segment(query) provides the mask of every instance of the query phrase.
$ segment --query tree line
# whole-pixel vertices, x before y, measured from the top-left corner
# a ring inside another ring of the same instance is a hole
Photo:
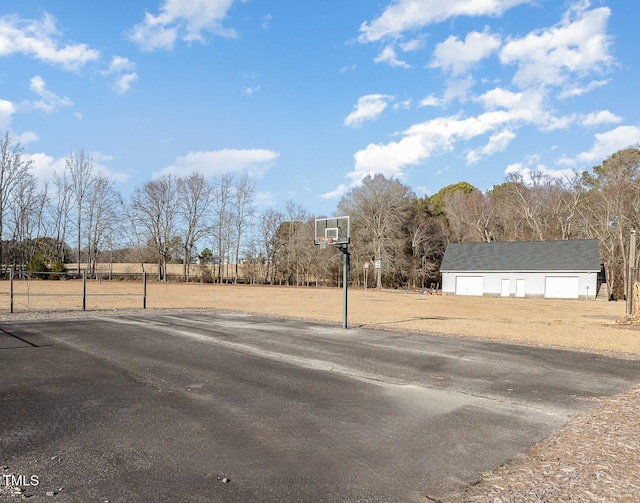
[[[198,279],[217,282],[241,282],[295,285],[339,285],[342,280],[342,254],[330,247],[323,249],[313,245],[315,216],[291,201],[283,212],[270,208],[258,213],[255,203],[256,188],[249,176],[220,175],[211,181],[196,173],[183,177],[164,175],[135,188],[132,195],[125,200],[111,179],[100,174],[91,156],[82,151],[69,154],[61,171],[55,173],[51,183],[41,185],[34,174],[31,160],[6,132],[0,145],[0,260],[4,273],[10,266],[18,270],[70,270],[95,274],[100,266],[123,262],[156,263],[159,281],[167,281],[167,264],[182,262],[182,280],[194,280],[194,263],[198,263]],[[465,182],[449,185],[432,196],[418,197],[407,185],[379,174],[370,176],[340,199],[335,214],[351,216],[351,283],[361,287],[364,280],[364,263],[378,261],[383,265],[372,280],[377,287],[423,288],[439,281],[439,267],[448,242],[475,242],[598,238],[602,260],[606,265],[610,290],[621,297],[628,279],[629,231],[640,226],[640,150],[634,146],[614,153],[600,165],[571,177],[558,178],[541,171],[509,175],[504,182],[484,192]]]

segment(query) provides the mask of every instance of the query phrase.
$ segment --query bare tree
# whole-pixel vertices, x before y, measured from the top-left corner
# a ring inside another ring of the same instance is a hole
[[[419,285],[424,289],[426,280],[437,275],[439,266],[446,246],[446,239],[437,220],[429,217],[422,199],[418,199],[414,204],[411,218],[408,222],[407,229],[411,243],[411,257],[412,261],[411,276],[414,288]]]
[[[180,208],[179,213],[184,224],[183,257],[183,279],[188,282],[190,278],[190,263],[195,243],[210,232],[211,228],[204,224],[209,212],[213,197],[213,190],[202,175],[194,173],[186,178],[178,180],[178,191]]]
[[[94,169],[92,157],[85,154],[84,149],[77,153],[71,153],[66,160],[66,169],[68,170],[71,180],[71,186],[75,202],[76,211],[77,243],[77,269],[78,275],[81,271],[81,255],[83,206],[84,200],[91,186],[94,182]]]
[[[14,188],[14,198],[10,210],[9,224],[12,228],[12,241],[14,249],[13,263],[24,265],[35,255],[42,228],[42,209],[46,200],[46,192],[38,192],[37,179],[31,173],[27,173],[18,180]],[[39,250],[43,256],[48,250]]]
[[[30,171],[33,160],[24,157],[23,153],[23,149],[20,143],[14,144],[8,132],[6,132],[0,144],[0,268],[4,261],[3,239],[4,233],[4,222],[5,216],[16,196],[15,191],[16,186],[27,176]]]
[[[404,275],[409,276],[409,265],[405,251],[407,246],[407,235],[405,231],[405,226],[410,217],[412,204],[416,197],[409,187],[394,179],[388,179],[379,173],[365,178],[360,186],[353,189],[341,199],[338,205],[339,213],[351,216],[351,233],[352,239],[358,239],[360,243],[366,244],[373,259],[382,261],[388,275],[396,281],[401,281]],[[382,287],[382,275],[378,274],[376,282],[377,289]]]
[[[614,153],[604,161],[602,165],[593,167],[593,173],[583,172],[582,178],[586,193],[580,207],[586,229],[586,235],[599,239],[602,255],[608,270],[609,290],[619,295],[627,294],[625,290],[629,283],[628,279],[629,233],[631,229],[640,227],[640,148],[629,148]]]
[[[98,259],[102,246],[111,236],[115,232],[117,220],[120,218],[121,196],[115,188],[113,180],[102,176],[95,177],[86,197],[87,245],[87,268],[90,273],[96,274]]]
[[[143,275],[146,271],[145,268],[145,250],[147,243],[145,239],[146,227],[142,223],[140,216],[134,213],[133,202],[128,206],[121,200],[121,211],[124,215],[123,220],[118,224],[118,228],[121,230],[126,242],[133,250],[136,258],[140,265]]]
[[[255,213],[255,208],[253,204],[255,193],[255,184],[246,174],[237,181],[233,188],[233,206],[235,210],[234,214],[235,236],[235,266],[234,283],[238,281],[238,270],[241,244],[245,233]]]
[[[215,189],[213,201],[214,213],[215,220],[213,225],[214,231],[214,237],[216,244],[216,251],[219,262],[217,279],[218,283],[222,282],[222,267],[226,257],[230,241],[231,213],[232,186],[233,178],[232,174],[223,174],[218,177]]]
[[[523,176],[517,173],[513,173],[508,176],[509,200],[511,211],[520,216],[528,231],[524,239],[545,240],[549,233],[549,214],[548,209],[549,205],[548,194],[549,177],[539,171],[535,171],[530,174],[530,181],[525,180]]]
[[[312,245],[312,240],[313,232],[309,232],[308,223],[310,217],[307,213],[301,206],[289,201],[287,204],[287,220],[280,229],[281,237],[282,241],[286,243],[283,249],[284,253],[286,276],[285,281],[287,285],[300,285],[301,281],[301,267],[303,260],[305,246],[308,250]]]
[[[176,188],[177,182],[173,176],[167,175],[146,183],[142,188],[136,188],[132,202],[132,212],[137,223],[146,229],[147,233],[155,248],[158,262],[158,281],[167,281],[167,273],[166,269],[170,252],[171,242],[176,230],[176,218],[179,206]]]
[[[54,192],[52,196],[49,200],[49,210],[50,220],[52,227],[51,231],[57,247],[55,255],[55,259],[59,260],[63,264],[65,260],[65,247],[72,204],[72,183],[69,176],[68,170],[64,169],[62,173],[54,172]]]
[[[582,203],[584,196],[584,192],[581,186],[580,176],[576,173],[574,177],[567,177],[563,179],[556,179],[548,186],[548,210],[550,214],[551,230],[551,237],[563,240],[571,239],[574,235],[578,223],[580,219],[580,214],[579,209]]]
[[[445,194],[445,211],[450,227],[453,239],[459,242],[490,242],[496,239],[498,223],[490,197],[475,189],[471,192],[457,191]]]
[[[285,218],[283,214],[273,209],[269,209],[260,215],[259,224],[259,234],[263,249],[266,263],[265,271],[264,282],[273,284],[277,268],[276,259],[280,247],[285,245],[278,238],[278,232]]]

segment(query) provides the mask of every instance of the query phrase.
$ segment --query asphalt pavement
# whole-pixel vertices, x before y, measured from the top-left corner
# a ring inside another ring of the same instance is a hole
[[[143,312],[73,319],[6,321],[0,325],[0,498],[12,498],[8,485],[16,485],[34,501],[103,502],[413,502],[439,500],[512,458],[565,424],[572,414],[593,406],[593,398],[617,394],[640,382],[639,363],[584,353],[417,334],[353,328],[349,329],[291,320],[238,314],[207,312],[165,314]]]

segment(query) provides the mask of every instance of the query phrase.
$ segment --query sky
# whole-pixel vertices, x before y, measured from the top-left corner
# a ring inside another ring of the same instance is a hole
[[[90,153],[97,171],[113,179],[125,198],[153,178],[167,174],[185,176],[198,171],[213,182],[221,173],[247,174],[256,182],[256,207],[283,211],[291,201],[315,216],[333,215],[341,198],[370,175],[380,173],[408,185],[419,198],[463,180],[484,191],[503,182],[510,172],[528,176],[534,169],[559,177],[596,166],[616,151],[640,143],[639,66],[637,32],[640,4],[626,0],[142,0],[108,2],[103,0],[0,0],[0,132],[7,131],[33,160],[34,172],[44,184],[72,152]]]

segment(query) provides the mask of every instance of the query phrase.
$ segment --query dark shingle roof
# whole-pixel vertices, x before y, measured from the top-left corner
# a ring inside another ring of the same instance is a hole
[[[472,243],[452,243],[447,246],[440,271],[526,271],[600,271],[600,265],[598,239],[586,240],[534,241],[510,242]]]

